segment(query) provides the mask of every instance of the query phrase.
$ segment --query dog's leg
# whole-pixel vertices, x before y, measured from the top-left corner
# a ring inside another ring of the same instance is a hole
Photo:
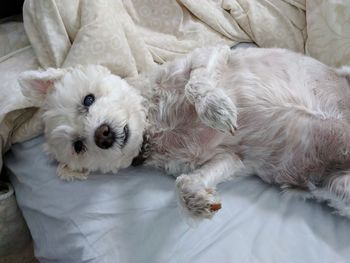
[[[226,132],[234,133],[237,126],[237,109],[230,97],[226,94],[224,90],[220,89],[217,84],[221,74],[219,69],[224,65],[225,65],[230,53],[229,47],[224,47],[215,49],[210,53],[210,57],[205,60],[202,57],[195,53],[192,58],[192,67],[189,80],[185,88],[185,95],[190,102],[194,104],[198,115],[202,122],[211,127]]]
[[[224,132],[229,132],[233,135],[237,128],[237,109],[231,99],[227,96],[223,90],[219,89],[215,89],[210,79],[193,77],[188,83],[185,88],[185,93],[187,97],[194,105],[197,113],[202,122],[212,128],[217,129]]]
[[[89,172],[85,170],[77,171],[75,171],[70,168],[65,164],[60,163],[57,168],[57,174],[62,180],[69,181],[74,181],[75,179],[79,180],[83,180],[87,179]]]
[[[193,218],[210,218],[221,208],[221,204],[216,192],[216,185],[221,182],[231,179],[243,170],[244,166],[239,157],[234,154],[224,153],[226,154],[220,154],[215,157],[203,165],[198,169],[188,174],[183,174],[176,179],[176,184],[179,201],[185,212]]]

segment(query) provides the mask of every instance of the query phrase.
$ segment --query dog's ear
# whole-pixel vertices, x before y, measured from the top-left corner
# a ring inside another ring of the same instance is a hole
[[[30,100],[36,106],[40,106],[44,101],[49,90],[53,85],[55,81],[59,79],[64,75],[65,71],[64,69],[58,69],[50,68],[44,71],[36,70],[28,71],[21,73],[18,80],[21,87],[22,94]]]
[[[61,163],[60,162],[57,168],[57,174],[61,179],[66,181],[83,180],[87,179],[89,172],[86,170],[76,171],[71,169],[68,165]]]

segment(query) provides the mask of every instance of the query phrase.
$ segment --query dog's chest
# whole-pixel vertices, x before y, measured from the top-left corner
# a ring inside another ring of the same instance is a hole
[[[149,159],[146,162],[146,164],[158,167],[164,169],[169,173],[176,174],[187,172],[196,168],[211,158],[216,152],[218,147],[223,140],[224,134],[205,125],[200,121],[193,106],[189,104],[184,100],[179,99],[176,103],[159,106],[150,111],[149,117],[150,125],[150,140],[151,150]]]

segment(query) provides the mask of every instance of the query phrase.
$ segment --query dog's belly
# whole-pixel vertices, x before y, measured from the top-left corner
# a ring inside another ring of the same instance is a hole
[[[197,168],[217,154],[220,150],[219,146],[227,135],[217,130],[211,128],[202,123],[198,118],[193,106],[185,105],[181,108],[185,111],[176,116],[171,116],[171,120],[166,118],[159,122],[157,128],[158,132],[153,133],[152,138],[151,137],[153,147],[151,157],[146,161],[146,165],[155,166],[166,170],[168,174],[177,175],[191,171]]]

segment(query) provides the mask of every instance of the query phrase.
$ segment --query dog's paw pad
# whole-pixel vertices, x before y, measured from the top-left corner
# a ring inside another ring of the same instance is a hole
[[[215,212],[221,209],[222,207],[221,203],[214,203],[216,204],[211,204],[210,206],[210,210],[211,212]]]

